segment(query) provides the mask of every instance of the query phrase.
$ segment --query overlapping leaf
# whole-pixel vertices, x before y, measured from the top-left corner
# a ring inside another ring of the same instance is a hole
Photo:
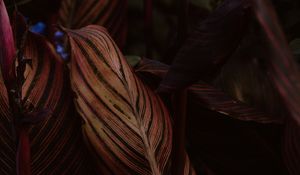
[[[13,35],[7,12],[3,0],[0,0],[0,24],[1,22],[0,31],[0,63],[1,67],[0,84],[0,122],[0,174],[8,175],[9,174],[14,174],[16,161],[15,160],[15,153],[16,151],[14,143],[12,121],[12,116],[9,109],[9,105],[6,85],[11,85],[11,80],[10,73],[12,76],[13,72],[12,67],[13,67],[15,51]]]
[[[238,46],[247,28],[248,20],[248,11],[247,9],[248,5],[247,0],[226,0],[205,20],[204,20],[188,38],[183,46],[179,51],[168,73],[162,82],[160,88],[161,91],[171,91],[189,86],[190,85],[200,79],[207,81],[211,81],[220,70],[221,67],[232,54]]]
[[[63,0],[61,6],[59,14],[59,20],[62,25],[69,28],[76,29],[92,24],[103,26],[107,28],[113,38],[120,47],[124,46],[127,30],[127,0]]]
[[[33,126],[30,132],[31,137],[32,163],[32,174],[46,174],[50,172],[53,174],[79,174],[92,173],[92,168],[88,164],[86,152],[82,138],[81,131],[80,118],[73,112],[72,97],[67,75],[62,63],[58,61],[58,56],[54,54],[55,52],[48,42],[45,41],[44,38],[31,34],[28,38],[24,53],[25,58],[32,59],[32,68],[27,67],[26,76],[26,80],[23,87],[23,98],[26,107],[31,105],[35,106],[35,110],[42,109],[47,109],[52,111],[52,115],[40,124],[36,126]]]
[[[197,99],[196,102],[198,105],[211,110],[239,120],[246,121],[254,121],[260,123],[281,123],[282,121],[269,115],[264,112],[259,110],[252,106],[238,100],[232,98],[221,90],[209,84],[202,81],[199,81],[190,87],[189,91],[194,98]],[[152,85],[158,83],[166,74],[170,66],[165,65],[156,61],[146,59],[142,59],[139,64],[135,67],[135,71],[137,72],[139,76],[147,82],[151,82]]]
[[[32,60],[32,67],[28,66],[25,73],[26,80],[23,87],[23,99],[25,103],[23,107],[29,112],[36,112],[40,110],[50,110],[52,114],[39,124],[31,126],[30,133],[32,159],[32,174],[93,174],[93,169],[88,162],[86,151],[82,138],[80,120],[76,113],[72,112],[73,106],[71,93],[66,72],[62,63],[58,62],[58,57],[50,44],[43,38],[33,34],[29,34],[26,41],[24,51],[24,58]],[[6,89],[1,78],[0,84],[1,90],[0,102],[1,130],[0,138],[1,142],[0,173],[4,175],[16,174],[16,149],[15,151],[16,144],[13,126],[14,123],[11,114],[8,109],[8,99],[6,93]],[[27,120],[36,120],[33,118]]]
[[[270,116],[246,104],[231,98],[226,94],[220,90],[206,83],[198,82],[190,87],[187,105],[187,126],[188,150],[191,154],[191,158],[198,172],[203,172],[202,166],[203,162],[214,171],[219,174],[285,174],[284,166],[280,160],[280,152],[277,151],[276,145],[278,145],[280,140],[280,125],[277,125],[277,120]],[[168,66],[153,60],[142,59],[140,63],[134,69],[144,81],[158,84],[160,79],[164,77],[168,69]]]
[[[13,66],[14,59],[15,55],[15,51],[13,34],[8,15],[3,0],[0,0],[0,25],[1,23],[0,30],[0,61],[2,73],[2,75],[6,84],[14,77],[12,77],[14,73]]]
[[[96,154],[101,170],[104,174],[137,174],[146,175],[154,174],[156,175],[169,173],[170,158],[172,147],[172,130],[170,118],[167,110],[160,99],[150,88],[145,85],[137,78],[112,40],[104,28],[95,26],[89,26],[79,30],[67,31],[70,39],[72,56],[70,65],[71,73],[71,81],[72,87],[77,96],[76,101],[77,109],[85,120],[84,131],[87,138],[87,142]],[[186,174],[193,174],[193,170],[187,160],[186,169]]]
[[[0,120],[1,118],[0,127],[0,174],[7,175],[9,175],[14,174],[15,170],[15,155],[16,149],[15,149],[13,133],[12,120],[11,114],[9,110],[7,91],[3,80],[2,76],[1,74],[0,81],[0,89],[1,93],[0,94]]]
[[[254,11],[256,15],[257,19],[261,26],[264,32],[268,42],[269,50],[267,50],[270,56],[269,61],[271,76],[290,114],[287,120],[287,122],[284,143],[284,157],[287,164],[289,170],[291,174],[295,175],[300,173],[300,169],[298,165],[300,164],[300,140],[299,142],[300,134],[300,82],[299,69],[295,61],[289,48],[283,32],[280,26],[275,12],[272,6],[270,1],[264,1],[254,0]]]

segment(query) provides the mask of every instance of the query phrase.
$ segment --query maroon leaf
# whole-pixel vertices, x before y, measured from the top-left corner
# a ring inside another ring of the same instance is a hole
[[[24,103],[24,107],[27,107],[28,115],[22,120],[25,122],[35,123],[29,130],[31,150],[31,160],[32,174],[94,174],[92,164],[89,160],[86,148],[82,139],[81,128],[81,120],[74,111],[74,106],[72,102],[72,92],[69,83],[68,73],[59,58],[50,42],[46,41],[43,37],[29,33],[25,44],[24,57],[32,60],[32,68],[27,65],[25,73],[26,80],[23,86],[22,95]],[[30,111],[30,106],[34,106],[34,110]]]
[[[194,32],[188,39],[177,55],[168,74],[162,82],[160,86],[160,91],[171,91],[188,86],[200,79],[206,81],[212,80],[219,71],[224,62],[228,59],[235,50],[243,36],[247,26],[248,20],[247,16],[248,12],[247,8],[248,4],[246,0],[225,0],[222,5],[215,10],[209,17],[198,26]]]
[[[27,65],[24,75],[26,79],[22,89],[22,108],[24,112],[20,116],[16,116],[9,111],[6,89],[1,77],[0,86],[0,114],[1,118],[0,127],[0,174],[7,175],[16,174],[16,164],[18,167],[19,174],[29,174],[31,169],[32,174],[94,174],[93,163],[89,161],[88,153],[82,139],[81,130],[81,120],[74,111],[74,106],[72,102],[72,93],[70,89],[68,75],[64,66],[59,60],[52,45],[42,37],[29,33],[25,41],[24,48],[22,56],[32,61],[32,66]],[[16,141],[17,137],[18,135],[18,143]]]
[[[298,165],[300,164],[300,140],[299,142],[300,134],[300,83],[299,68],[296,63],[289,48],[284,34],[279,23],[275,12],[269,0],[262,1],[258,0],[254,0],[254,12],[256,16],[258,21],[262,28],[267,40],[268,46],[268,50],[265,51],[269,53],[269,58],[268,58],[270,70],[270,74],[287,108],[290,115],[288,115],[287,120],[284,143],[284,157],[291,175],[295,175],[300,174],[300,169]]]
[[[121,49],[125,43],[127,32],[127,0],[86,0],[82,1],[76,0],[62,0],[61,7],[59,13],[59,21],[62,26],[73,29],[78,29],[86,26],[92,24],[103,26],[107,29],[118,45]]]
[[[281,127],[276,123],[282,122],[242,102],[231,98],[220,90],[204,82],[198,82],[190,87],[187,110],[188,117],[187,126],[188,145],[190,156],[198,172],[202,172],[203,162],[210,168],[218,174],[280,174],[284,174],[285,168],[280,158],[280,153],[277,148],[280,142],[280,135]],[[156,61],[143,59],[135,68],[136,72],[143,78],[145,82],[153,80],[153,76],[162,78],[167,71],[169,67]]]
[[[271,116],[260,110],[245,103],[238,100],[234,99],[222,91],[222,90],[202,81],[199,81],[190,87],[189,91],[196,100],[196,102],[198,105],[229,117],[244,121],[254,121],[260,123],[282,123],[281,118]],[[139,64],[135,68],[135,70],[141,78],[145,80],[145,82],[150,82],[156,84],[162,79],[167,72],[170,67],[154,60],[142,59]]]
[[[14,60],[16,51],[14,45],[14,40],[11,26],[10,24],[8,15],[3,0],[0,0],[0,50],[0,58],[1,70],[3,78],[6,84],[9,84],[14,78]]]
[[[28,127],[20,127],[18,130],[18,141],[16,161],[17,171],[17,175],[31,175],[31,171],[30,162],[31,158],[30,145],[30,141],[28,135]]]

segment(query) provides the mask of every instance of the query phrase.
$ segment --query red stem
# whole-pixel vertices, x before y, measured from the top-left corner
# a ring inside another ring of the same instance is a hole
[[[186,127],[186,112],[187,94],[187,90],[185,89],[178,92],[177,92],[173,95],[172,102],[174,113],[174,124],[173,135],[173,139],[172,168],[172,175],[184,175],[185,159],[186,159],[185,154],[186,154],[185,150],[185,146],[186,140],[185,141]]]
[[[31,160],[30,153],[30,143],[28,133],[28,129],[24,127],[21,127],[18,134],[19,137],[17,151],[17,158],[16,156],[17,164],[17,175],[31,175],[31,163],[30,158]]]

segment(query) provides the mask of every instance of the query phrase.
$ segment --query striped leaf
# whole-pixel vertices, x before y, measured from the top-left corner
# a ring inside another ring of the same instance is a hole
[[[127,0],[63,0],[61,6],[59,13],[59,22],[64,26],[69,28],[76,29],[92,24],[103,26],[107,28],[113,38],[120,47],[124,46],[127,30]]]
[[[96,155],[98,162],[101,166],[100,171],[104,174],[122,174],[160,175],[169,173],[170,158],[172,147],[172,128],[169,113],[161,100],[149,87],[145,85],[137,78],[112,39],[104,28],[96,26],[89,26],[79,30],[71,30],[67,31],[70,40],[72,56],[70,65],[71,79],[71,85],[77,96],[75,101],[77,109],[85,121],[84,130],[88,144]],[[186,168],[187,174],[193,174],[193,171],[187,161]]]
[[[196,103],[200,106],[232,118],[244,121],[254,121],[260,123],[280,123],[283,122],[279,119],[266,114],[264,111],[261,111],[252,106],[238,100],[232,98],[221,90],[209,84],[202,81],[199,81],[193,85],[189,89],[189,93],[196,99]],[[153,84],[158,84],[160,81],[166,74],[169,68],[169,66],[156,61],[146,59],[142,59],[139,64],[135,68],[135,72],[146,82],[150,82]]]
[[[80,118],[74,113],[74,109],[72,101],[72,95],[68,81],[67,73],[62,63],[58,61],[58,57],[49,42],[46,42],[44,38],[31,34],[30,33],[25,44],[24,57],[32,60],[32,68],[28,66],[25,73],[26,80],[23,86],[23,99],[25,102],[25,106],[34,106],[34,110],[48,110],[52,111],[52,115],[47,117],[44,121],[32,127],[30,131],[31,148],[32,156],[32,174],[92,174],[92,167],[88,164],[88,160],[85,147],[82,139]]]
[[[11,174],[15,174],[16,165],[15,156],[16,151],[15,146],[15,139],[13,135],[14,128],[12,126],[12,116],[10,112],[9,105],[8,95],[6,86],[11,88],[14,78],[13,74],[14,74],[13,68],[14,66],[14,59],[16,50],[15,50],[13,34],[11,26],[9,19],[4,2],[0,0],[0,69],[1,67],[0,76],[0,115],[1,119],[0,120],[0,174],[8,175]]]
[[[225,93],[213,86],[203,82],[198,82],[189,88],[187,112],[187,127],[188,151],[198,173],[203,171],[204,167],[207,166],[217,174],[284,174],[284,166],[280,161],[280,152],[277,151],[276,146],[280,140],[280,125],[276,124],[281,121],[274,120],[273,116],[264,113],[249,105],[231,98]],[[156,83],[156,87],[167,72],[168,66],[153,60],[142,59],[135,69],[136,73],[146,82]]]
[[[58,60],[52,47],[42,37],[31,34],[27,38],[24,56],[32,61],[32,68],[28,66],[25,73],[26,79],[23,89],[23,98],[25,102],[24,106],[34,106],[33,112],[42,109],[47,109],[52,111],[52,115],[40,123],[31,127],[30,134],[32,158],[31,160],[32,168],[32,174],[93,174],[93,168],[88,161],[85,147],[83,143],[81,131],[80,118],[73,112],[74,110],[70,88],[68,84],[68,78],[63,66]],[[0,86],[0,114],[1,118],[0,127],[0,175],[9,175],[16,174],[16,148],[15,136],[13,128],[13,119],[8,106],[8,99],[5,86],[1,77]]]
[[[0,118],[1,116],[0,125],[0,174],[7,175],[15,174],[15,152],[16,152],[13,135],[12,118],[9,109],[7,91],[1,74],[0,79]]]

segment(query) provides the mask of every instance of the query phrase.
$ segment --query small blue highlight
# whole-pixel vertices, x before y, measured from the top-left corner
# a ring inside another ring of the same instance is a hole
[[[36,23],[36,24],[31,26],[29,30],[34,33],[43,34],[45,34],[46,27],[45,23],[41,22],[40,22]]]

